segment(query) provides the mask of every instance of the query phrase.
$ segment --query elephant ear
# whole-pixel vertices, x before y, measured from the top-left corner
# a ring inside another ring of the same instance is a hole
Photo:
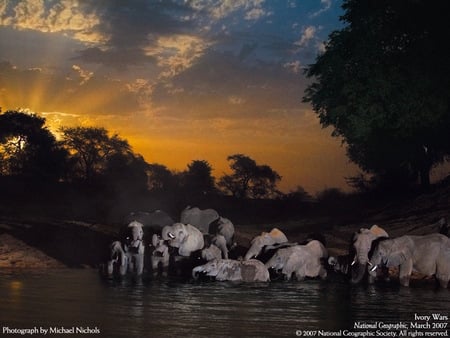
[[[372,234],[378,238],[379,237],[389,237],[388,233],[382,228],[377,225],[373,225],[369,230]]]

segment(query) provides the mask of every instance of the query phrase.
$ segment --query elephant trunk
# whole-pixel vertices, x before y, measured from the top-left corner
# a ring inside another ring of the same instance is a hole
[[[203,272],[203,266],[198,266],[192,269],[192,276],[196,281],[199,277],[199,273]]]
[[[361,282],[365,274],[366,268],[366,264],[363,264],[359,262],[355,262],[352,267],[351,282],[353,284],[357,284]]]
[[[169,241],[175,238],[174,234],[173,233],[173,227],[171,226],[165,226],[161,231],[161,236],[163,240]]]
[[[249,249],[244,257],[245,262],[246,261],[253,258],[256,258],[260,252],[262,248],[261,246],[255,243],[249,248]]]

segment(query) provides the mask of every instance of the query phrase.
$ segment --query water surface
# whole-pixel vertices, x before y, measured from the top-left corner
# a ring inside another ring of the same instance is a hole
[[[96,328],[101,333],[88,336],[122,337],[293,337],[306,330],[318,330],[331,331],[353,329],[356,322],[370,323],[377,322],[393,323],[414,321],[414,314],[427,315],[438,313],[449,315],[450,303],[450,290],[437,290],[430,285],[402,288],[395,286],[366,286],[352,287],[345,280],[338,278],[326,281],[312,280],[301,282],[278,282],[250,284],[215,282],[184,282],[167,279],[146,279],[139,281],[128,278],[122,281],[101,279],[95,270],[70,269],[36,273],[0,272],[0,326],[14,328],[88,327],[92,329]]]

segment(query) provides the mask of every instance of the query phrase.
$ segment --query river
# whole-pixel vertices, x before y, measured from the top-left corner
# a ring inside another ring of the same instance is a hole
[[[40,330],[39,338],[47,330],[47,336],[158,337],[277,337],[354,335],[359,332],[399,334],[400,329],[386,327],[406,324],[409,332],[414,332],[411,323],[426,324],[416,316],[428,316],[439,313],[444,316],[449,316],[450,302],[450,290],[437,290],[428,284],[406,288],[393,285],[383,286],[352,286],[340,278],[332,278],[326,281],[310,280],[299,282],[275,282],[256,284],[214,282],[184,282],[168,279],[145,279],[141,281],[126,279],[121,281],[102,279],[96,271],[91,269],[68,269],[37,272],[1,271],[0,276],[0,327],[2,335],[8,336],[16,333],[25,336]],[[427,322],[436,326],[422,331],[445,332],[448,319],[431,319]],[[373,329],[365,326],[376,325]]]

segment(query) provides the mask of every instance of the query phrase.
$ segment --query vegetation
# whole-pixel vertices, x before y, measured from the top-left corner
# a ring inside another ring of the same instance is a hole
[[[6,203],[24,206],[28,203],[36,208],[42,203],[46,204],[46,212],[59,210],[63,214],[83,215],[88,217],[111,218],[115,220],[133,210],[165,209],[176,214],[187,205],[197,205],[201,207],[226,204],[229,211],[235,207],[235,200],[241,209],[245,204],[242,200],[280,200],[283,195],[275,187],[282,177],[268,165],[260,165],[246,155],[238,154],[228,156],[232,173],[221,177],[216,185],[216,178],[212,176],[212,166],[205,160],[193,160],[183,172],[175,172],[160,164],[146,162],[141,155],[135,154],[127,141],[116,134],[111,136],[105,128],[87,127],[61,128],[61,140],[57,141],[53,134],[45,127],[45,118],[19,111],[8,111],[0,115],[0,183]],[[259,202],[245,202],[254,207]]]
[[[445,2],[434,2],[432,6],[425,0],[392,1],[346,0],[343,5],[345,12],[341,19],[345,27],[331,34],[324,53],[318,56],[315,63],[307,68],[306,75],[313,80],[306,90],[303,100],[311,103],[323,126],[334,126],[333,136],[341,136],[346,144],[348,157],[365,172],[372,175],[386,187],[395,185],[400,186],[408,185],[420,178],[420,183],[424,186],[429,185],[432,166],[443,161],[450,154],[450,100],[450,55],[447,49],[442,49],[442,43],[450,39],[450,32],[446,27],[449,17]]]

